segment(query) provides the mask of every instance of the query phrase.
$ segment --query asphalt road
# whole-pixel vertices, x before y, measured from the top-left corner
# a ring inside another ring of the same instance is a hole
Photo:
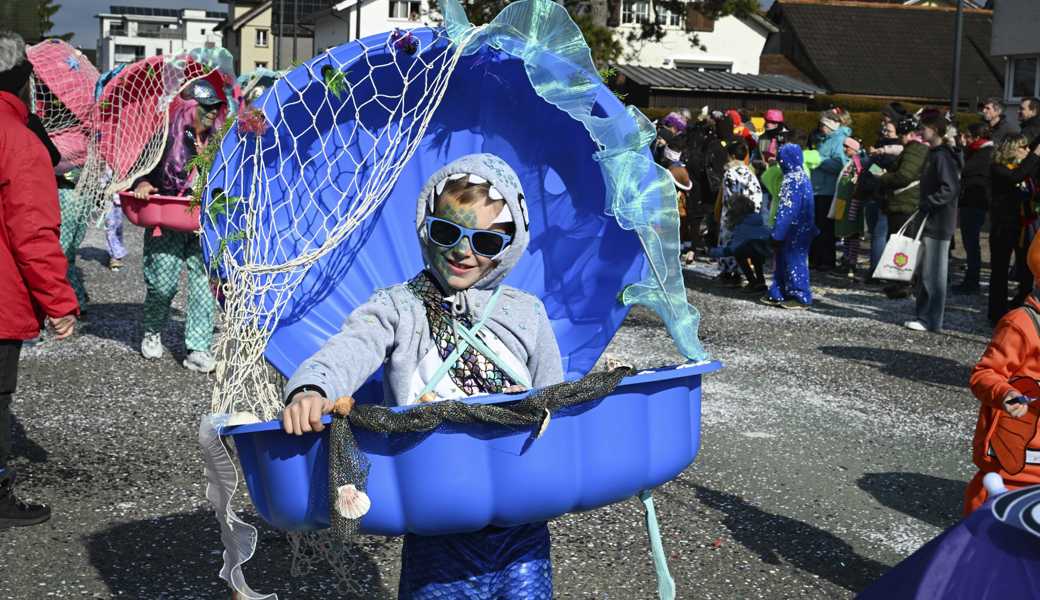
[[[971,476],[970,443],[977,404],[965,387],[970,367],[982,352],[989,333],[981,312],[983,297],[951,297],[947,335],[913,333],[898,326],[911,312],[911,300],[893,301],[833,279],[817,281],[820,300],[810,312],[771,309],[712,284],[697,269],[689,273],[690,301],[703,312],[702,337],[713,356],[725,362],[725,369],[705,379],[701,452],[692,467],[655,493],[664,539],[680,598],[849,598],[958,518],[963,483]],[[143,285],[140,273],[141,230],[128,230],[131,258],[124,272],[107,271],[102,233],[92,229],[79,258],[93,300],[85,327],[71,341],[42,343],[24,351],[16,401],[15,466],[21,474],[22,494],[53,504],[54,519],[35,528],[0,531],[0,598],[228,598],[227,588],[218,577],[221,549],[216,522],[205,501],[202,465],[196,445],[197,422],[209,404],[210,379],[181,369],[183,314],[177,312],[164,337],[169,353],[158,363],[147,362],[137,354]],[[559,598],[652,599],[657,593],[639,506],[633,501],[552,522],[555,585]],[[341,595],[327,569],[317,568],[299,577],[291,575],[287,538],[251,517],[244,494],[239,498],[247,519],[260,524],[262,546],[245,571],[254,590],[277,592],[281,598],[392,597],[396,588],[399,539],[363,538],[349,565],[362,591]],[[659,320],[645,310],[634,310],[608,352],[642,367],[669,364],[679,360]]]

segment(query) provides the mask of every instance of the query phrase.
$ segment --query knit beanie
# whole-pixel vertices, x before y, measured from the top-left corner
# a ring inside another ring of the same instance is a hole
[[[0,90],[15,94],[19,93],[28,80],[32,70],[32,66],[26,56],[24,41],[18,34],[10,31],[0,31]]]

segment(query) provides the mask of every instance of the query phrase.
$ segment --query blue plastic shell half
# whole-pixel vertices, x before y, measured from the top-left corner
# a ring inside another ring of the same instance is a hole
[[[431,535],[476,531],[489,525],[504,526],[547,520],[570,512],[592,510],[630,497],[671,480],[692,463],[700,445],[701,377],[722,367],[717,361],[644,372],[624,379],[611,395],[555,413],[542,437],[535,439],[533,430],[443,425],[430,433],[383,435],[355,429],[355,437],[371,464],[367,485],[372,508],[361,520],[362,533],[390,536],[411,533]],[[253,505],[264,520],[281,530],[308,530],[329,526],[328,485],[328,431],[289,437],[277,421],[225,428],[222,433],[233,437]],[[519,396],[487,396],[471,399],[475,402],[516,402]]]
[[[334,250],[312,267],[281,314],[265,353],[270,363],[287,376],[339,329],[346,317],[376,289],[407,281],[423,268],[414,219],[420,187],[437,169],[463,155],[482,152],[497,154],[511,165],[519,177],[530,209],[531,244],[505,283],[537,295],[545,305],[559,343],[568,380],[586,374],[609,343],[628,311],[617,299],[623,288],[642,279],[646,262],[639,238],[606,212],[607,194],[596,146],[583,125],[537,95],[519,58],[485,46],[460,60],[416,152],[406,162],[384,205]],[[253,264],[276,264],[299,254],[298,241],[278,235],[294,228],[303,239],[321,239],[330,221],[308,217],[319,203],[322,211],[346,213],[353,200],[320,183],[331,176],[343,187],[356,175],[361,182],[367,175],[355,165],[369,150],[392,151],[380,145],[403,125],[369,102],[365,110],[334,112],[329,105],[348,100],[330,93],[316,78],[327,65],[337,65],[352,84],[353,103],[360,105],[378,90],[381,102],[393,102],[402,91],[400,73],[417,60],[432,62],[452,48],[442,33],[428,29],[412,30],[422,50],[414,56],[393,49],[385,33],[335,48],[286,74],[260,101],[269,124],[257,165],[254,142],[242,142],[237,126],[228,133],[210,172],[208,198],[218,189],[228,196],[268,204],[272,208],[252,212],[265,222],[258,229],[270,232],[270,240],[251,240]],[[203,214],[204,247],[208,261],[217,250],[241,254],[243,243],[234,238],[236,220],[243,218],[232,210],[230,215]],[[548,58],[564,83],[572,78],[597,82],[595,115],[610,117],[625,114],[625,106],[593,75],[563,60]],[[374,141],[363,135],[357,143],[338,148],[359,123],[376,135]],[[619,128],[630,127],[638,135],[633,119],[618,119]],[[275,150],[271,136],[281,136],[280,151]],[[316,197],[308,190],[322,189]]]

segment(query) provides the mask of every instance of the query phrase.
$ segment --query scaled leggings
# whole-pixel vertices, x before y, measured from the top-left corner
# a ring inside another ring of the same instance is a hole
[[[489,527],[474,533],[436,536],[406,535],[402,552],[402,564],[398,600],[441,600],[445,599],[490,600],[552,600],[552,570],[550,558],[550,540],[547,526],[544,522],[507,528]]]
[[[144,305],[143,329],[146,334],[160,332],[168,319],[171,303],[176,294],[181,272],[186,266],[188,295],[185,334],[185,346],[190,351],[209,351],[212,342],[216,303],[210,287],[207,271],[204,264],[199,236],[192,232],[182,232],[163,228],[160,236],[153,236],[151,231],[146,231],[144,242],[144,277],[147,290]]]
[[[812,241],[808,236],[802,236],[785,242],[776,252],[775,260],[774,279],[769,291],[769,297],[774,300],[779,301],[794,299],[803,304],[808,305],[812,303],[812,294],[810,284],[808,261],[809,252]]]
[[[87,294],[75,265],[77,253],[87,231],[87,216],[83,203],[78,201],[79,197],[74,189],[61,188],[58,192],[61,219],[60,236],[60,245],[68,263],[67,277],[75,293],[80,307],[84,307],[88,301]]]

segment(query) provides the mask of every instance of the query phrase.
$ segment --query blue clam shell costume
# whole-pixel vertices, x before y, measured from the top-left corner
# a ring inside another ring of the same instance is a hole
[[[352,85],[352,94],[403,93],[398,74],[415,61],[432,62],[466,44],[417,150],[403,165],[389,197],[342,245],[311,267],[275,325],[264,356],[286,377],[336,332],[348,315],[377,289],[406,281],[423,267],[422,252],[414,235],[416,199],[434,172],[462,156],[485,153],[501,157],[516,173],[530,212],[530,245],[504,282],[541,298],[558,339],[566,379],[578,379],[593,367],[633,304],[645,304],[661,316],[680,352],[694,364],[708,358],[697,337],[700,316],[687,302],[679,256],[679,227],[674,183],[647,150],[657,132],[641,112],[623,105],[600,80],[580,32],[563,7],[548,0],[523,0],[508,5],[493,22],[475,31],[456,0],[443,1],[444,28],[411,30],[415,53],[403,51],[392,34],[382,34],[334,48],[288,73],[257,101],[270,125],[263,133],[241,134],[232,128],[217,155],[203,200],[203,245],[209,261],[225,251],[242,258],[246,245],[234,234],[245,218],[233,208],[211,212],[216,196],[288,199],[288,208],[262,213],[274,232],[316,205],[347,208],[351,200],[328,188],[312,198],[309,185],[323,177],[362,177],[361,157],[370,151],[394,152],[381,137],[341,149],[334,164],[323,150],[347,137],[340,134],[355,125],[317,109],[337,99],[321,83],[323,69],[338,68]],[[608,397],[555,416],[545,436],[529,446],[527,432],[505,433],[476,426],[440,428],[430,434],[389,436],[360,431],[354,433],[372,465],[368,482],[373,509],[361,519],[361,532],[389,535],[412,533],[430,536],[514,527],[618,501],[667,481],[691,463],[698,446],[700,375],[719,367],[715,363],[637,375]],[[257,512],[277,528],[302,529],[328,526],[327,488],[307,477],[328,467],[326,443],[317,435],[287,441],[274,422],[231,429]],[[433,480],[430,467],[464,454],[473,467],[451,486]],[[355,118],[373,132],[395,131],[407,125],[359,110]],[[272,265],[297,254],[296,241],[289,240],[264,246]],[[272,135],[291,138],[300,155],[255,149]],[[382,402],[380,373],[355,395],[358,401]],[[324,118],[313,137],[293,137],[294,122]],[[321,219],[292,221],[308,235],[321,236]],[[285,491],[294,479],[305,483],[301,498]],[[568,465],[544,482],[545,466]],[[296,170],[297,178],[277,178],[274,173]],[[504,402],[511,398],[484,396],[478,402]],[[293,101],[301,95],[314,111]],[[396,65],[394,69],[373,70],[373,65]],[[535,589],[532,599],[552,593]],[[542,553],[534,543],[535,565]]]

